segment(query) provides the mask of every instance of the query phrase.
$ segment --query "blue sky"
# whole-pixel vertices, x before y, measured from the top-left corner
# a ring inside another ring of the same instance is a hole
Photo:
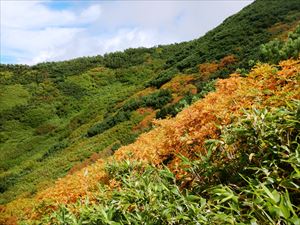
[[[242,0],[194,1],[99,1],[75,0],[71,1],[47,0],[35,0],[25,1],[1,0],[1,24],[1,37],[0,43],[1,63],[8,63],[35,64],[40,62],[65,60],[82,56],[90,56],[102,54],[109,52],[123,50],[130,47],[149,47],[161,44],[165,44],[190,40],[203,35],[208,31],[221,23],[224,19],[240,10],[253,1]]]
[[[61,10],[69,8],[72,8],[72,6],[74,3],[74,1],[51,1],[43,3],[50,9],[57,10]]]

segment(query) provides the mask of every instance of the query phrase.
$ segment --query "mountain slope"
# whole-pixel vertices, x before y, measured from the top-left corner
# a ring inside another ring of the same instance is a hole
[[[145,194],[150,194],[147,182],[143,180],[135,181],[141,173],[146,172],[141,179],[145,179],[151,175],[143,170],[146,164],[151,164],[160,167],[167,164],[171,171],[166,171],[161,176],[166,178],[175,175],[172,179],[178,180],[181,189],[192,186],[195,190],[191,194],[199,193],[204,196],[207,188],[217,184],[245,185],[239,174],[250,177],[252,173],[247,167],[257,168],[265,165],[267,169],[285,168],[285,172],[280,177],[285,183],[280,180],[269,183],[262,177],[257,178],[264,185],[270,186],[282,194],[286,191],[296,195],[290,199],[293,215],[288,214],[283,221],[300,221],[295,216],[299,210],[297,192],[295,188],[300,183],[296,173],[299,166],[296,159],[294,167],[290,167],[283,162],[291,163],[292,157],[296,157],[299,145],[295,142],[299,136],[299,113],[300,87],[298,83],[300,67],[300,62],[295,60],[288,60],[280,63],[278,68],[265,64],[255,67],[247,77],[241,77],[237,74],[233,74],[230,78],[218,81],[216,92],[211,93],[191,106],[179,113],[175,118],[157,121],[156,126],[153,130],[140,136],[136,142],[130,145],[122,147],[114,153],[114,157],[105,161],[99,160],[92,165],[83,169],[56,182],[55,186],[41,192],[33,199],[20,199],[8,205],[8,209],[35,207],[34,212],[28,211],[27,218],[40,220],[41,216],[47,221],[71,224],[75,221],[79,222],[83,218],[90,223],[97,221],[106,224],[123,220],[119,213],[130,216],[132,212],[128,205],[140,203],[134,200],[125,204],[125,198],[135,198],[129,193],[139,188],[133,186],[125,188],[133,178],[132,185],[136,185],[140,182],[145,182]],[[155,217],[143,218],[143,209],[137,209],[133,211],[142,217],[137,220],[152,221]],[[121,196],[113,194],[119,200],[114,200],[109,197],[114,188],[125,193]],[[152,202],[141,196],[141,207],[146,207]],[[48,214],[60,204],[64,204],[65,209],[61,208],[52,216]],[[265,215],[261,217],[252,216],[259,224],[269,217]],[[271,219],[277,221],[278,217],[273,215],[271,209],[267,209]],[[272,150],[280,146],[282,156]],[[102,211],[114,213],[106,219]],[[194,178],[195,170],[188,170],[189,166],[195,166],[197,173]],[[197,160],[183,164],[187,158]],[[110,204],[116,204],[115,209],[107,208]],[[156,204],[159,198],[155,196],[152,201]],[[186,218],[178,218],[183,224]],[[246,222],[250,217],[240,218]],[[103,199],[110,202],[103,205]],[[158,224],[166,219],[160,218]],[[189,219],[196,219],[195,214]],[[133,222],[139,217],[132,217]],[[278,163],[273,168],[272,163]],[[119,207],[124,207],[121,213]],[[275,175],[268,178],[273,180]],[[79,200],[78,204],[71,204]],[[104,186],[97,187],[99,183]],[[61,213],[66,214],[61,218]],[[152,191],[158,191],[158,187]],[[285,177],[292,174],[290,178]]]
[[[265,1],[257,1],[244,9],[239,13],[229,18],[222,24],[199,39],[183,43],[151,48],[129,49],[123,52],[118,52],[96,57],[90,57],[55,63],[44,63],[34,66],[0,65],[1,96],[1,146],[0,179],[1,203],[7,203],[16,198],[21,201],[47,187],[51,187],[54,180],[69,173],[81,174],[77,170],[102,158],[109,156],[121,146],[132,143],[139,134],[151,128],[148,122],[155,117],[163,118],[169,115],[173,116],[186,106],[213,89],[214,79],[226,77],[235,70],[245,75],[252,63],[264,57],[259,54],[260,44],[266,43],[276,37],[285,38],[287,31],[294,30],[300,19],[300,7],[297,1],[275,1],[270,4]],[[136,153],[143,146],[148,148],[154,144],[155,149],[159,148],[162,154],[145,152],[145,156],[151,157],[150,163],[172,162],[174,155],[168,152],[164,153],[164,147],[149,140],[137,147]],[[79,191],[71,198],[68,194],[65,198],[75,200],[82,194],[79,185],[84,187],[85,182],[80,181],[81,185],[70,182],[70,189]],[[181,152],[184,147],[176,142],[173,147]],[[193,144],[193,139],[188,136],[186,145]],[[213,137],[213,130],[205,135]],[[152,138],[161,138],[160,134],[155,134]],[[210,131],[208,124],[202,127]],[[58,198],[65,199],[58,193]],[[177,131],[174,126],[170,130]],[[194,118],[192,113],[189,117]]]

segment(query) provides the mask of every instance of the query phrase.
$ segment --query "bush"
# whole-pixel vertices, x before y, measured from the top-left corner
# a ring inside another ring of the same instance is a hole
[[[164,84],[171,80],[176,74],[177,72],[178,74],[178,70],[174,69],[172,69],[165,71],[161,72],[158,76],[150,81],[146,84],[146,87],[153,86],[157,88],[159,88]]]
[[[113,191],[110,198],[104,195],[99,195],[98,200],[101,204],[83,207],[78,216],[74,214],[65,207],[61,207],[59,211],[54,213],[50,219],[51,222],[58,221],[65,224],[73,224],[79,221],[89,224],[185,224],[196,221],[202,215],[197,213],[201,211],[201,204],[205,204],[205,200],[201,198],[181,191],[176,184],[175,176],[168,169],[158,170],[156,168],[149,166],[141,170],[141,164],[137,163],[130,163],[126,161],[124,163],[108,165],[107,170],[111,177],[123,183],[121,191]],[[100,188],[105,191],[105,186]]]
[[[172,100],[172,98],[171,91],[166,89],[162,90],[158,90],[160,91],[154,93],[147,96],[142,97],[140,103],[140,107],[151,107],[155,109],[158,109],[162,107],[170,101]]]
[[[261,45],[260,49],[261,55],[262,60],[266,62],[277,63],[281,60],[287,59],[292,57],[297,59],[299,57],[300,51],[300,25],[299,25],[294,32],[290,33],[287,41],[277,40],[273,40],[267,43],[268,44]]]
[[[120,110],[114,116],[106,118],[101,123],[97,124],[91,128],[87,131],[87,136],[90,137],[100,134],[109,129],[113,127],[119,123],[126,121],[130,119],[131,113],[130,111],[126,111]]]
[[[169,102],[172,98],[171,92],[168,90],[161,90],[146,96],[144,96],[139,99],[132,99],[125,104],[125,105],[121,107],[117,113],[109,117],[105,118],[102,122],[97,124],[89,129],[86,136],[91,137],[100,134],[109,129],[122,122],[129,120],[131,116],[131,112],[141,107],[152,107],[155,109],[163,107],[165,104]]]
[[[64,95],[73,97],[77,99],[79,99],[86,95],[87,91],[83,88],[77,84],[76,83],[68,82],[64,82],[59,84],[59,88],[63,93]]]
[[[43,124],[39,126],[35,129],[35,134],[40,135],[44,135],[49,133],[56,129],[58,127],[55,125],[50,123],[47,123]]]
[[[21,121],[34,128],[35,128],[41,125],[52,117],[53,113],[54,110],[50,107],[46,107],[38,106],[40,107],[36,107],[26,110],[24,114],[23,118],[20,118]]]
[[[106,67],[114,69],[119,68],[127,68],[131,66],[139,65],[145,62],[146,57],[148,53],[153,53],[154,50],[150,48],[138,48],[134,49],[130,48],[132,49],[128,49],[123,52],[117,52],[106,54],[104,56],[104,64]]]
[[[201,81],[197,83],[196,84],[197,89],[198,93],[197,96],[202,97],[203,97],[209,93],[210,92],[215,91],[215,86],[216,80],[211,80],[207,82],[201,82]]]
[[[156,118],[159,119],[163,119],[169,116],[173,117],[177,115],[178,113],[191,104],[194,96],[189,92],[178,102],[172,105],[171,105],[164,107],[157,112],[156,114]]]
[[[128,110],[132,111],[137,109],[141,107],[151,107],[155,109],[162,107],[164,105],[169,102],[172,98],[171,91],[164,89],[166,90],[160,90],[151,94],[147,96],[144,96],[138,99],[131,99],[126,103],[125,103],[121,109],[124,110]]]
[[[222,134],[220,140],[211,140],[207,142],[207,154],[199,156],[197,160],[192,161],[182,156],[182,168],[186,169],[187,174],[179,179],[166,167],[160,169],[137,162],[124,161],[120,162],[112,162],[106,166],[106,172],[118,188],[112,189],[102,185],[95,203],[80,203],[68,207],[62,206],[49,217],[44,218],[48,223],[75,224],[79,223],[90,224],[251,224],[299,224],[299,204],[300,150],[299,145],[300,135],[300,101],[291,103],[288,107],[269,110],[254,110],[247,112],[235,122],[221,129]],[[79,209],[75,215],[73,212],[75,208]]]
[[[61,150],[66,148],[70,145],[69,144],[67,140],[63,140],[63,141],[57,143],[51,146],[43,155],[39,160],[40,161],[42,161],[49,157],[57,152],[61,151]]]
[[[197,89],[199,93],[193,96],[190,92],[185,95],[180,101],[172,105],[166,106],[159,110],[156,114],[156,118],[159,119],[163,119],[169,116],[173,117],[175,116],[181,111],[185,108],[190,105],[197,100],[204,97],[207,94],[215,90],[215,80],[210,80],[212,81],[204,82],[200,82],[196,83],[197,87]]]
[[[112,151],[114,152],[119,149],[122,145],[120,142],[116,142],[116,144],[115,142],[111,148]]]
[[[188,167],[187,171],[193,176],[188,179],[193,180],[192,191],[198,193],[205,193],[212,200],[216,222],[233,221],[242,223],[249,222],[260,224],[296,224],[300,222],[299,216],[299,193],[297,190],[299,186],[300,166],[299,154],[300,154],[299,142],[300,138],[300,128],[299,124],[300,114],[300,101],[292,103],[287,107],[270,110],[255,110],[248,112],[236,122],[222,129],[221,140],[212,140],[208,142],[208,154],[204,156],[200,156],[200,160],[191,162],[187,159],[183,159]]]

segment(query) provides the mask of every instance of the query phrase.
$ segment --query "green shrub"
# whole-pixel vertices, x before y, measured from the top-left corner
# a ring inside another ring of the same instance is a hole
[[[138,99],[132,99],[119,109],[119,111],[113,115],[106,118],[100,123],[99,123],[92,127],[87,131],[87,136],[90,137],[100,134],[109,129],[122,122],[129,120],[131,116],[131,112],[141,107],[152,107],[155,109],[160,108],[170,101],[172,98],[171,92],[168,90],[161,90],[146,96],[144,96]]]
[[[172,105],[167,106],[160,109],[156,114],[156,118],[159,119],[163,119],[167,117],[168,116],[174,117],[175,116],[181,111],[185,108],[191,104],[194,97],[189,91],[180,101]]]
[[[77,99],[79,99],[86,95],[87,93],[86,89],[83,88],[79,85],[75,83],[71,82],[63,82],[59,84],[59,88],[62,92],[64,95],[73,97]]]
[[[208,94],[210,92],[216,91],[215,90],[215,86],[216,80],[213,79],[207,82],[197,82],[196,85],[198,93],[197,96],[201,98]]]
[[[155,86],[153,87],[159,88],[164,84],[171,80],[178,72],[179,71],[175,69],[171,69],[162,72],[155,78],[150,81],[146,84],[146,87]]]
[[[128,102],[121,108],[124,110],[128,110],[132,111],[137,109],[141,107],[151,107],[155,109],[158,109],[162,107],[170,101],[172,100],[171,90],[164,89],[155,92],[149,95],[141,97],[142,98],[136,99],[132,99]]]
[[[89,203],[87,199],[84,205],[80,202],[69,207],[63,206],[51,215],[44,218],[45,222],[64,224],[200,224],[282,224],[291,225],[300,223],[299,193],[300,163],[300,122],[300,101],[290,103],[285,107],[275,109],[253,110],[247,112],[235,122],[221,129],[221,138],[217,140],[211,140],[207,142],[207,154],[199,156],[197,160],[192,161],[182,156],[182,167],[187,171],[187,175],[179,180],[175,178],[174,174],[166,167],[158,169],[152,166],[146,166],[138,162],[113,162],[107,165],[106,170],[110,178],[120,182],[120,188],[114,190],[108,189],[103,185],[98,188],[100,192],[95,203]],[[73,207],[78,209],[76,215],[72,211]]]
[[[120,142],[118,142],[114,144],[113,145],[111,148],[112,151],[114,152],[119,149],[122,145]]]
[[[281,60],[287,59],[292,57],[294,58],[298,58],[300,53],[300,24],[293,33],[292,31],[288,36],[288,40],[284,41],[276,39],[271,41],[266,44],[261,45],[260,49],[261,55],[262,60],[268,62],[274,63],[278,63]]]
[[[21,121],[30,126],[34,128],[38,127],[39,126],[48,120],[53,116],[53,110],[51,107],[47,107],[39,106],[41,107],[36,107],[26,110],[23,117],[20,118]]]
[[[173,117],[175,116],[181,111],[185,108],[201,98],[202,98],[207,94],[215,90],[215,80],[210,80],[212,81],[204,82],[200,82],[196,83],[197,89],[199,93],[193,95],[189,92],[178,102],[172,105],[167,106],[160,109],[156,114],[156,118],[159,119],[163,119],[169,116]]]
[[[120,110],[114,115],[103,120],[101,123],[97,124],[89,129],[87,132],[87,136],[90,137],[100,134],[109,129],[113,127],[119,123],[126,121],[130,119],[131,113],[130,111],[126,111]]]
[[[61,141],[51,146],[42,156],[38,161],[42,161],[54,154],[68,147],[69,145],[68,141],[66,140],[62,140],[64,141]]]
[[[81,74],[87,71],[100,65],[103,65],[103,57],[101,56],[95,56],[93,57],[83,57],[75,59],[65,61],[57,62],[50,62],[40,63],[36,65],[32,66],[32,68],[40,73],[44,74],[46,76],[54,79],[58,82],[63,80],[65,76],[69,76]]]
[[[143,169],[140,163],[130,163],[126,161],[124,163],[108,165],[107,170],[112,177],[118,180],[122,181],[122,191],[112,191],[111,198],[103,194],[98,196],[99,204],[91,206],[87,205],[81,205],[81,210],[77,216],[63,206],[48,219],[53,222],[57,221],[61,224],[75,224],[79,222],[90,224],[185,224],[195,222],[200,216],[201,206],[205,204],[205,200],[200,197],[182,192],[176,184],[176,180],[174,174],[167,169],[159,170],[150,166]],[[106,187],[102,186],[100,190],[104,191]]]
[[[140,107],[151,107],[155,109],[158,109],[162,107],[170,101],[172,100],[171,90],[164,89],[162,90],[158,90],[160,91],[151,94],[147,96],[142,97],[140,101]]]
[[[131,49],[128,49],[123,52],[117,52],[106,54],[104,56],[104,64],[106,67],[114,69],[119,68],[126,68],[144,63],[145,59],[146,59],[147,53],[153,53],[154,49],[152,48],[138,48],[134,49],[130,48]]]

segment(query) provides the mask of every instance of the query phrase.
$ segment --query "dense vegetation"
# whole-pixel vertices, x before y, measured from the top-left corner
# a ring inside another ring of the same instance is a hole
[[[156,128],[140,136],[135,143],[120,148],[115,152],[114,157],[106,160],[100,160],[76,173],[57,181],[55,185],[40,193],[34,198],[25,198],[14,201],[7,205],[6,212],[10,214],[15,213],[27,223],[78,224],[137,224],[143,221],[147,224],[209,224],[213,223],[228,224],[294,224],[299,224],[299,171],[300,167],[299,156],[299,131],[300,89],[298,84],[300,64],[299,60],[286,60],[275,67],[267,64],[262,64],[255,67],[248,76],[242,77],[238,74],[233,74],[230,78],[217,81],[216,90],[182,111],[174,119],[156,121]]]
[[[289,34],[288,37],[287,41],[280,40],[276,39],[265,44],[261,46],[261,51],[262,59],[266,61],[271,61],[269,62],[277,63],[281,60],[288,59],[289,57],[293,57],[297,58],[299,54],[300,50],[300,26],[298,26],[296,30],[292,33]]]
[[[288,60],[273,66],[258,62],[277,63],[281,60],[300,56],[299,37],[300,6],[296,0],[267,2],[258,0],[224,22],[201,38],[188,42],[150,48],[130,49],[101,56],[87,57],[62,62],[42,63],[31,67],[24,65],[0,65],[0,128],[0,204],[7,204],[1,210],[0,222],[15,223],[17,218],[29,223],[85,224],[138,224],[142,221],[155,224],[220,224],[224,223],[235,224],[293,224],[299,223],[299,142],[299,86],[299,61]],[[175,119],[156,120],[153,130],[138,137],[142,133],[152,129],[151,119],[173,117],[183,110]],[[64,176],[59,180],[53,185],[56,179]],[[115,159],[109,158],[114,153]]]
[[[86,199],[84,204],[76,203],[73,207],[81,209],[75,213],[69,207],[63,206],[51,215],[46,217],[45,221],[50,221],[62,224],[194,224],[249,224],[296,224],[300,222],[299,174],[300,163],[299,159],[300,149],[299,145],[300,121],[299,112],[300,106],[299,101],[291,103],[288,107],[277,108],[270,110],[253,110],[245,113],[238,121],[223,128],[220,140],[207,140],[207,155],[201,155],[196,162],[183,157],[183,165],[190,176],[191,188],[185,190],[187,177],[177,180],[175,176],[167,167],[159,169],[152,166],[144,166],[140,163],[126,161],[107,165],[106,170],[110,178],[121,184],[121,190],[111,190],[104,185],[99,187],[100,191],[96,198],[96,203],[90,204]],[[228,152],[232,146],[239,147],[239,152],[231,158],[224,158],[220,150]],[[225,165],[222,159],[226,159],[227,163]]]

